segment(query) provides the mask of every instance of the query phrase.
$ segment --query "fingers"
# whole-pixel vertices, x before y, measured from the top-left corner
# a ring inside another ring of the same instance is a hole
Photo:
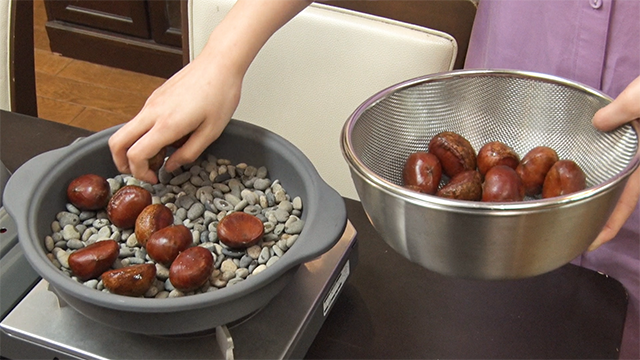
[[[154,171],[150,170],[148,160],[152,158],[166,146],[174,142],[184,135],[178,130],[165,126],[160,122],[158,122],[135,142],[134,144],[130,146],[126,153],[130,170],[132,175],[139,179],[153,184],[157,182],[157,177]]]
[[[640,101],[637,100],[640,98],[640,77],[638,77],[612,102],[598,111],[594,116],[592,122],[595,127],[603,131],[607,131],[612,130],[628,122],[640,117]]]
[[[612,130],[624,124],[640,118],[640,81],[640,76],[628,85],[622,93],[612,102],[598,111],[594,116],[592,121],[594,126],[603,131],[607,131]],[[601,232],[589,247],[587,251],[593,251],[603,244],[611,240],[617,234],[636,207],[640,193],[640,169],[637,169],[630,177],[620,198],[607,222]]]
[[[614,102],[601,109],[595,114],[592,122],[594,126],[600,130],[605,131],[613,130],[637,118],[640,114],[640,113],[631,112],[629,108],[623,106],[619,106],[619,103]]]
[[[195,161],[200,154],[216,139],[219,137],[228,121],[209,124],[204,124],[194,131],[183,145],[176,150],[167,160],[165,164],[165,169],[170,172],[173,171],[182,165]]]
[[[633,212],[640,196],[640,169],[637,169],[630,177],[620,198],[613,212],[601,232],[589,247],[587,251],[593,251],[603,244],[613,239],[629,217]]]
[[[139,115],[138,116],[124,125],[109,138],[108,143],[109,148],[112,154],[113,161],[117,168],[122,173],[130,173],[129,162],[127,155],[128,150],[140,137],[148,131],[151,125],[136,119]]]

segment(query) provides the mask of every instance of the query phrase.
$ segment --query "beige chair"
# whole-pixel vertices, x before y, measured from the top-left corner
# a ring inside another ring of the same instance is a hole
[[[13,111],[34,116],[37,116],[34,62],[33,26],[33,2],[28,0],[0,0],[0,109],[9,111]]]
[[[343,196],[358,199],[350,174],[339,145],[341,128],[350,114],[366,99],[377,92],[398,82],[419,76],[452,69],[457,53],[457,44],[453,37],[445,33],[426,28],[340,8],[314,3],[279,30],[267,43],[250,67],[244,81],[242,97],[234,118],[250,122],[272,130],[291,141],[309,157],[325,180]],[[186,5],[189,60],[200,52],[213,28],[219,23],[236,1],[230,0],[190,0]]]

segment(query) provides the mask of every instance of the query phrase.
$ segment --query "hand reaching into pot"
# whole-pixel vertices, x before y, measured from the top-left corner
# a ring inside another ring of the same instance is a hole
[[[165,165],[169,172],[184,164],[194,161],[224,130],[239,103],[242,81],[249,66],[259,51],[273,33],[308,5],[311,1],[303,0],[290,1],[284,0],[239,0],[211,34],[205,47],[196,58],[152,93],[139,113],[110,138],[109,145],[115,165],[121,173],[130,173],[139,179],[151,183],[157,183],[157,175],[149,167],[149,161],[165,147],[190,134],[188,140],[170,156]]]
[[[640,76],[633,81],[627,87],[612,103],[601,109],[594,115],[593,124],[599,129],[605,131],[611,130],[631,121],[640,122]],[[590,246],[589,251],[594,250],[604,243],[612,239],[618,232],[636,208],[640,194],[640,167],[631,175],[619,200],[612,214],[605,225],[602,231]]]

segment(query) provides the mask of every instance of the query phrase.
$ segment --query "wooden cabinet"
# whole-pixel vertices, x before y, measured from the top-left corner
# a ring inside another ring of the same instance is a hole
[[[52,51],[60,53],[64,56],[162,77],[169,77],[183,66],[180,0],[44,0],[48,18],[46,25]]]

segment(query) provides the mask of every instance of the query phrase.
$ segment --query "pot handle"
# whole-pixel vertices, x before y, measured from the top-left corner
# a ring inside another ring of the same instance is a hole
[[[59,159],[62,153],[68,151],[67,146],[62,148],[56,149],[40,154],[29,160],[17,169],[9,178],[4,190],[3,199],[3,204],[9,214],[15,219],[26,219],[30,202],[28,199],[42,181],[44,175],[36,176],[38,174],[48,174],[41,169],[51,166],[54,160]]]
[[[317,238],[305,239],[304,246],[296,248],[295,244],[289,252],[294,252],[295,256],[284,256],[280,261],[286,260],[296,264],[309,261],[323,254],[332,248],[341,238],[347,226],[347,215],[346,206],[343,198],[338,192],[323,181],[319,181],[316,186],[320,195],[318,200],[321,204],[316,208],[323,209],[311,215],[313,219],[307,219],[307,223],[304,225],[303,234],[323,234]]]

